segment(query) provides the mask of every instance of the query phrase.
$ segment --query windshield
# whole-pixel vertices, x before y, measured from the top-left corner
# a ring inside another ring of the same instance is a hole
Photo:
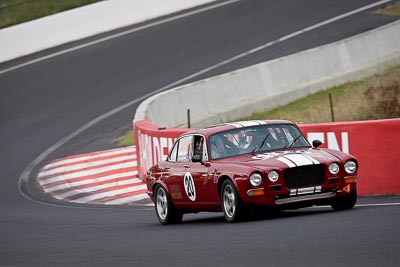
[[[309,144],[297,127],[290,124],[276,124],[272,125],[266,125],[247,127],[235,129],[215,134],[210,137],[209,140],[211,155],[211,159],[218,159],[247,153],[262,152],[290,148],[305,147],[309,147]]]

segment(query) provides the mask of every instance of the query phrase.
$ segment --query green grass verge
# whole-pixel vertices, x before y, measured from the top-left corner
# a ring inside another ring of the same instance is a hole
[[[319,92],[297,100],[286,105],[262,112],[254,114],[248,117],[241,118],[241,120],[266,119],[283,119],[293,121],[299,123],[309,123],[328,122],[332,121],[329,97],[330,93],[333,101],[333,109],[335,121],[373,120],[373,119],[396,118],[400,117],[400,65],[386,71],[356,82],[351,82],[323,91]]]
[[[400,16],[400,1],[395,1],[394,3],[387,5],[384,7],[372,12],[372,13],[384,15],[396,16]]]
[[[39,18],[85,5],[100,1],[102,0],[0,0],[0,28],[3,28],[32,20]]]
[[[123,147],[130,146],[134,145],[134,133],[132,130],[125,135],[118,138],[114,140],[114,144],[118,147]]]

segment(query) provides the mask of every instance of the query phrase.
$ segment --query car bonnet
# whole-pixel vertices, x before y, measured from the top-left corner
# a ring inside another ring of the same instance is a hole
[[[339,161],[339,159],[326,151],[321,149],[301,149],[280,151],[276,151],[261,153],[256,153],[243,155],[232,158],[227,158],[223,161],[250,166],[262,169],[269,168],[277,168],[282,169],[287,168],[291,168],[299,166],[322,164],[330,162]]]

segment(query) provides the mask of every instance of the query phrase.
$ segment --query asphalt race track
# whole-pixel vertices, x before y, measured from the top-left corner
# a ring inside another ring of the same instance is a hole
[[[375,2],[371,0],[250,1],[242,1],[173,21],[71,52],[0,75],[0,149],[0,265],[9,266],[222,266],[400,266],[399,242],[400,196],[361,198],[354,210],[334,213],[329,207],[310,208],[261,217],[237,224],[226,224],[221,213],[205,213],[185,215],[182,225],[159,226],[153,207],[137,206],[105,207],[91,206],[68,206],[49,199],[40,191],[34,179],[40,167],[54,159],[70,155],[113,148],[112,139],[128,131],[141,97],[215,64],[286,35]],[[277,44],[192,79],[197,80],[348,37],[393,21],[398,18],[371,14],[364,11]],[[104,113],[135,99],[138,101],[73,138],[45,157],[38,159],[41,154],[66,136]],[[0,65],[0,70],[88,41],[78,42]],[[26,184],[19,185],[21,175],[32,162],[36,162]]]

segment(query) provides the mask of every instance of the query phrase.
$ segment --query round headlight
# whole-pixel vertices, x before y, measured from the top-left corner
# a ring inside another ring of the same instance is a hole
[[[273,170],[274,171],[270,171],[268,174],[268,178],[271,182],[275,182],[279,179],[279,175],[278,172]]]
[[[352,174],[356,172],[357,168],[357,164],[352,160],[350,160],[348,161],[344,164],[345,171],[349,174]]]
[[[261,184],[262,180],[262,176],[258,173],[253,173],[250,177],[250,183],[254,186],[259,186]]]
[[[334,175],[336,175],[339,171],[339,165],[336,163],[331,163],[329,166],[329,172]]]

